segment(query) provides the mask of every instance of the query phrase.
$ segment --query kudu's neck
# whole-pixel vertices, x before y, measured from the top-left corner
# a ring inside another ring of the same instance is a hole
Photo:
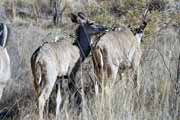
[[[90,46],[91,40],[91,36],[87,33],[86,29],[82,26],[81,26],[77,29],[76,34],[77,38],[76,43],[80,50],[81,56],[83,60],[89,55],[91,48],[91,44]]]
[[[135,30],[135,35],[139,45],[140,46],[142,39],[144,35],[144,30],[147,24],[144,20],[141,25],[137,28]]]

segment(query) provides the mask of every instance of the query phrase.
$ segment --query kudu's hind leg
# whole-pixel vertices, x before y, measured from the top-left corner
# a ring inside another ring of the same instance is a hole
[[[2,96],[3,96],[3,91],[6,85],[6,83],[5,82],[1,82],[0,80],[0,101]]]
[[[102,52],[101,48],[97,47],[93,52],[92,56],[94,67],[94,72],[96,76],[96,80],[99,80],[95,82],[95,93],[97,97],[99,94],[99,88],[98,81],[101,82],[102,82],[103,79],[104,81],[104,72],[103,68],[104,64]]]
[[[99,86],[97,80],[95,82],[95,93],[97,97],[99,94]]]
[[[55,84],[57,76],[56,71],[54,71],[50,66],[47,70],[46,68],[47,74],[44,75],[44,79],[46,83],[45,82],[45,86],[44,86],[40,95],[38,99],[39,107],[39,120],[44,120],[44,111],[45,105],[50,96],[51,93]]]
[[[61,84],[60,86],[61,82],[58,82],[58,88],[56,89],[58,89],[57,93],[56,102],[56,120],[58,120],[60,111],[60,106],[62,102],[61,89]]]

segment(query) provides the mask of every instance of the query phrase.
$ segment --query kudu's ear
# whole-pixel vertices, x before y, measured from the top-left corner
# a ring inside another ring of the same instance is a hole
[[[78,23],[78,20],[77,15],[76,15],[72,13],[68,16],[70,16],[72,22],[74,23]]]

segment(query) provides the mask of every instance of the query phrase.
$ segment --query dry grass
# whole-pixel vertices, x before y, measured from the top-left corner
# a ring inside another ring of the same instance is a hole
[[[121,80],[119,78],[113,82],[109,82],[103,89],[99,97],[94,96],[94,91],[93,82],[90,80],[89,75],[94,79],[92,63],[90,56],[82,66],[82,71],[78,70],[78,75],[76,79],[75,78],[77,86],[84,86],[81,93],[83,102],[79,105],[75,104],[78,100],[74,101],[74,95],[75,96],[74,92],[69,95],[70,92],[64,88],[65,100],[61,113],[60,119],[63,120],[142,120],[176,120],[180,119],[180,102],[176,87],[178,83],[176,82],[177,78],[177,68],[178,58],[180,51],[179,20],[178,13],[174,12],[174,8],[171,10],[167,10],[159,12],[158,11],[151,13],[151,21],[145,31],[145,37],[143,47],[144,53],[142,63],[140,67],[140,75],[138,81],[138,87],[134,88],[134,81],[127,76],[125,72]],[[70,23],[69,19],[66,15],[71,11],[77,11],[78,7],[76,8],[67,10],[65,16],[63,25],[60,26],[60,28],[52,26],[51,17],[47,19],[42,17],[38,22],[32,17],[22,17],[17,15],[15,20],[8,25],[10,29],[10,35],[8,43],[8,51],[12,60],[11,67],[12,65],[12,77],[5,90],[3,99],[0,103],[0,111],[6,107],[9,111],[3,118],[0,115],[0,119],[9,120],[38,120],[38,114],[32,82],[32,77],[30,67],[30,58],[34,50],[45,41],[53,41],[56,35],[72,41],[76,38],[69,37],[70,32],[72,34],[75,27]],[[113,0],[111,4],[108,0],[98,1],[93,0],[86,3],[86,7],[79,8],[80,10],[84,10],[86,14],[88,14],[91,19],[108,26],[113,26],[113,24],[120,25],[127,25],[130,21],[135,27],[138,23],[137,21],[145,1],[137,1],[132,4],[132,0],[125,1],[119,0]],[[55,96],[53,93],[49,106],[50,113],[49,116],[49,120],[54,119],[54,113],[55,105],[54,100]],[[35,1],[24,0],[18,0],[30,4]],[[128,10],[126,6],[132,5],[132,8]],[[1,0],[0,5],[1,6],[5,0]],[[134,11],[133,6],[138,7]],[[128,13],[123,13],[124,12],[121,10],[128,11]],[[120,16],[117,11],[122,12]],[[74,2],[74,6],[82,6],[75,4]],[[112,9],[117,10],[113,13]],[[174,17],[178,19],[170,19]]]

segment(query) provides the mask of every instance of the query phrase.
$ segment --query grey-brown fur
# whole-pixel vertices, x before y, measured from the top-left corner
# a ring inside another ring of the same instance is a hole
[[[80,24],[76,31],[77,38],[76,43],[78,44],[72,44],[66,41],[58,42],[46,43],[39,47],[34,53],[31,58],[31,63],[32,73],[34,77],[34,86],[37,94],[40,120],[43,120],[44,118],[43,114],[44,110],[45,103],[46,103],[52,91],[56,81],[57,77],[69,76],[71,74],[72,68],[75,73],[77,69],[78,68],[75,68],[81,60],[81,59],[84,60],[86,56],[82,56],[84,52],[87,56],[89,54],[90,50],[90,49],[83,46],[81,45],[87,45],[85,46],[89,47],[91,42],[90,40],[91,36],[105,30],[104,26],[96,25],[90,23],[83,15],[83,19],[80,12],[78,16],[72,14],[71,18],[72,22]],[[60,105],[62,101],[60,88],[58,88],[58,91],[56,101],[56,117],[58,116],[59,110]]]
[[[52,71],[54,70],[53,75],[58,76],[67,76],[70,74],[73,67],[76,63],[80,57],[80,52],[77,46],[72,45],[70,42],[66,41],[60,41],[58,42],[46,43],[37,50],[33,55],[31,60],[32,70],[33,74],[38,76],[41,74],[45,74],[43,77],[48,74],[48,70],[50,70],[52,66]],[[38,84],[42,82],[41,80],[35,79],[36,84]],[[36,90],[39,95],[41,93],[37,88]],[[41,70],[41,73],[34,72],[37,70],[35,69],[40,69],[36,71],[40,72]],[[41,79],[43,79],[42,77]]]
[[[8,34],[8,32],[6,24],[2,23],[1,22],[0,37],[0,44],[1,42],[0,47],[0,100],[1,98],[3,93],[3,89],[4,89],[6,85],[8,80],[10,79],[11,75],[10,63],[10,59],[9,55],[7,51],[6,45]]]
[[[77,46],[73,46],[73,45],[69,43],[64,41],[65,42],[47,43],[45,44],[36,51],[35,54],[33,54],[31,61],[32,71],[34,78],[34,85],[36,92],[39,97],[38,99],[39,101],[39,109],[40,119],[43,119],[43,115],[44,107],[45,103],[49,97],[55,84],[56,80],[58,76],[62,77],[63,76],[69,75],[72,69],[80,57],[80,52]]]
[[[134,34],[129,28],[123,27],[107,32],[104,36],[102,36],[93,49],[92,53],[92,57],[94,65],[94,69],[96,77],[100,80],[100,82],[108,80],[112,80],[116,79],[119,68],[127,68],[131,67],[135,72],[137,72],[140,62],[142,54],[142,52],[140,48],[141,41],[144,33],[144,30],[146,26],[148,21],[146,18],[148,11],[148,9],[146,9],[143,15],[142,22],[138,28],[136,30]],[[96,94],[98,94],[98,86],[96,82]]]
[[[93,57],[93,58],[95,73],[99,80],[108,80],[115,79],[118,71],[119,67],[131,67],[135,69],[136,70],[139,64],[142,53],[140,47],[136,38],[133,34],[128,28],[122,27],[120,30],[107,32],[104,36],[102,36],[94,49],[92,53]]]
[[[8,80],[9,80],[11,75],[10,64],[10,60],[9,55],[7,51],[7,48],[4,48],[0,47],[0,100],[1,98],[3,93],[3,89],[4,89],[6,85]]]

